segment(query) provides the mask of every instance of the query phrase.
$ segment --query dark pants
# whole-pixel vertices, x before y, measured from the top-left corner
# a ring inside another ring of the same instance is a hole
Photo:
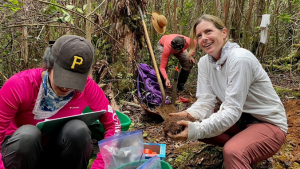
[[[184,86],[187,80],[190,73],[190,72],[183,69],[182,68],[179,74],[177,85],[177,87],[178,91],[182,91],[184,90]],[[166,89],[166,87],[165,80],[160,71],[159,71],[161,79],[164,89]]]
[[[2,144],[2,148],[1,152],[3,156],[2,158],[5,168],[6,169],[47,169],[58,168],[64,169],[68,168],[77,169],[86,169],[87,167],[92,150],[91,134],[88,128],[85,123],[79,120],[71,120],[64,125],[59,133],[51,137],[45,146],[42,146],[42,142],[45,141],[40,131],[36,126],[30,125],[24,125],[17,129],[12,136],[7,136]]]

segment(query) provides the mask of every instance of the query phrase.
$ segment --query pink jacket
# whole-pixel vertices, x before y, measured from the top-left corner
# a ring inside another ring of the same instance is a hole
[[[42,79],[41,76],[43,69],[40,68],[36,69],[32,69],[23,71],[11,77],[0,90],[0,143],[2,143],[5,136],[12,135],[17,128],[23,125],[28,124],[35,125],[42,120],[35,120],[32,111],[34,107]],[[81,114],[84,109],[87,105],[94,111],[103,110],[108,111],[98,119],[103,125],[105,138],[115,134],[121,130],[120,122],[115,112],[111,107],[104,93],[92,79],[88,77],[85,89],[81,93],[76,91],[71,101],[64,106],[58,113],[48,119],[52,119]],[[104,168],[104,162],[99,152],[91,168],[92,169],[97,169]],[[0,158],[0,169],[4,169],[2,158]]]
[[[171,43],[174,38],[178,36],[182,36],[186,41],[186,43],[182,50],[179,54],[183,53],[183,51],[187,49],[189,47],[190,43],[190,38],[187,37],[182,35],[176,34],[169,34],[171,35],[166,35],[162,36],[160,40],[159,39],[159,43],[163,46],[163,50],[161,58],[160,67],[160,71],[162,74],[164,78],[164,79],[168,79],[167,73],[166,72],[166,68],[168,63],[169,57],[172,54],[174,54],[171,49]],[[197,44],[196,40],[194,40],[194,43]],[[194,54],[193,52],[192,57]]]

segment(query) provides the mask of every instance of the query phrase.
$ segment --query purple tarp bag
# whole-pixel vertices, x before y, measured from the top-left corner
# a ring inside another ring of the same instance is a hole
[[[137,85],[137,89],[139,97],[143,100],[144,103],[152,105],[157,106],[161,105],[162,101],[162,96],[157,79],[156,73],[153,67],[143,63],[140,63],[139,66],[138,70]],[[165,104],[170,104],[170,100],[166,96]],[[141,88],[143,87],[144,89]]]

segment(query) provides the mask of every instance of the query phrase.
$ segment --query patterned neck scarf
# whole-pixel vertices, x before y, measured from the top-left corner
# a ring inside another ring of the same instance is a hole
[[[223,64],[224,64],[228,57],[232,49],[241,47],[236,43],[234,43],[227,41],[225,45],[222,48],[221,56],[219,60],[217,61],[215,60],[213,56],[209,55],[208,54],[209,62],[213,64],[211,65],[219,71],[221,70],[222,63]]]
[[[48,71],[47,71],[44,76],[43,81],[44,96],[41,101],[40,109],[42,110],[49,111],[54,111],[61,108],[69,102],[72,98],[75,92],[75,90],[70,93],[66,96],[62,97],[56,95],[51,86],[49,80]]]
[[[54,115],[70,101],[74,95],[75,91],[75,90],[70,93],[66,96],[62,97],[56,95],[56,94],[51,87],[48,76],[48,71],[46,71],[45,75],[44,75],[42,83],[40,87],[38,95],[35,106],[33,112],[34,115],[35,113],[35,119],[45,119],[50,117]]]

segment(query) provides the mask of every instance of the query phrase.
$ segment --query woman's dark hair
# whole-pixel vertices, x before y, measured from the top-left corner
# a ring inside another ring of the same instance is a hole
[[[43,68],[46,69],[51,70],[53,68],[54,64],[54,58],[52,54],[51,49],[53,44],[48,43],[50,44],[49,45],[46,49],[43,56]]]
[[[184,38],[182,36],[178,36],[174,38],[171,42],[171,47],[176,50],[182,50],[184,47],[186,42]]]

